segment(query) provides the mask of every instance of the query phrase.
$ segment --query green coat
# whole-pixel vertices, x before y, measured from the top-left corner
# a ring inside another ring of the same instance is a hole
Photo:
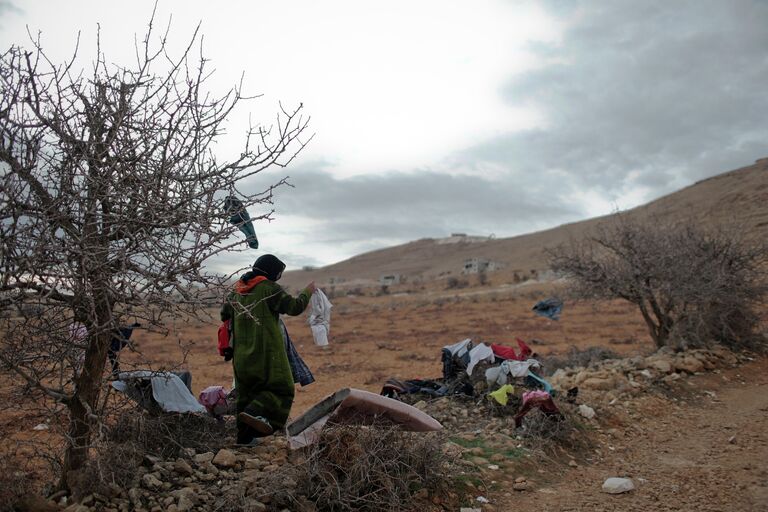
[[[245,412],[266,418],[275,429],[284,428],[294,397],[294,382],[278,320],[279,314],[300,315],[309,304],[310,294],[306,289],[295,298],[286,293],[280,285],[268,280],[263,280],[252,286],[232,293],[220,311],[222,320],[234,319],[233,324],[234,355],[233,364],[237,394],[237,412]]]

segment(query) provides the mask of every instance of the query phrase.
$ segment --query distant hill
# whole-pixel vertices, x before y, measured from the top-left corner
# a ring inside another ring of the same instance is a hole
[[[467,236],[456,236],[440,239],[423,239],[401,245],[369,252],[319,269],[287,272],[282,280],[285,285],[298,287],[313,279],[321,286],[334,282],[349,286],[378,284],[381,275],[399,275],[411,282],[415,280],[428,281],[447,276],[460,276],[466,259],[477,258],[498,263],[502,268],[493,274],[499,278],[513,279],[515,273],[521,276],[546,271],[547,265],[543,252],[545,248],[583,237],[587,232],[609,216],[605,216],[563,225],[551,229],[513,237],[496,239]],[[624,213],[632,217],[641,219],[651,217],[680,220],[693,219],[708,226],[734,225],[756,236],[765,236],[768,232],[768,158],[758,160],[754,165],[727,172],[704,180]]]

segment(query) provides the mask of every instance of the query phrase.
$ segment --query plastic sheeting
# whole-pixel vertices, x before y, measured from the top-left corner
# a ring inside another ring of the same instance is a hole
[[[151,383],[152,397],[163,411],[183,413],[192,412],[206,412],[206,408],[197,401],[180,377],[170,372],[135,371],[119,373],[118,380],[111,383],[113,388],[134,398],[136,397],[134,385],[142,381]],[[141,404],[145,406],[150,404]]]

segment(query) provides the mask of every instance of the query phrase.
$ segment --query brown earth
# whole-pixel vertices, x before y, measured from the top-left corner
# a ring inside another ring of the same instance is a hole
[[[683,383],[665,401],[653,396],[636,399],[626,407],[616,406],[627,417],[623,426],[601,432],[600,461],[570,469],[549,483],[541,482],[533,492],[503,492],[493,504],[496,511],[511,507],[519,510],[558,511],[590,510],[596,512],[621,511],[768,511],[768,360],[762,359],[726,371],[695,376]],[[619,495],[607,495],[600,488],[607,477],[631,477],[637,487],[634,491]]]
[[[443,346],[468,338],[516,346],[515,337],[523,338],[541,355],[564,352],[570,347],[606,346],[620,354],[648,353],[654,350],[641,317],[627,304],[616,301],[597,305],[567,304],[559,322],[536,316],[531,310],[534,303],[552,294],[552,285],[533,284],[510,287],[475,287],[457,291],[447,290],[377,297],[364,296],[335,298],[331,324],[330,349],[322,350],[314,345],[305,315],[285,318],[289,332],[299,352],[313,371],[317,382],[298,389],[292,415],[298,415],[323,397],[343,387],[354,387],[378,393],[386,378],[438,378],[442,372],[440,354]],[[216,352],[215,340],[217,324],[186,323],[171,327],[173,335],[166,338],[137,330],[133,342],[141,354],[124,353],[122,367],[128,369],[133,362],[148,358],[157,367],[184,367],[192,372],[194,393],[212,384],[231,388],[232,368]],[[180,365],[183,350],[188,350],[186,361]]]

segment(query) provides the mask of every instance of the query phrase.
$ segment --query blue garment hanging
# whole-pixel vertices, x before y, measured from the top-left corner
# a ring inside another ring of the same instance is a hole
[[[254,249],[258,249],[259,245],[253,224],[247,211],[241,201],[233,196],[228,196],[224,202],[224,208],[229,216],[229,222],[239,228],[242,233],[246,236],[246,240],[250,248]]]
[[[554,320],[558,320],[563,307],[563,302],[557,298],[548,298],[537,303],[532,309],[537,315],[546,317]]]

